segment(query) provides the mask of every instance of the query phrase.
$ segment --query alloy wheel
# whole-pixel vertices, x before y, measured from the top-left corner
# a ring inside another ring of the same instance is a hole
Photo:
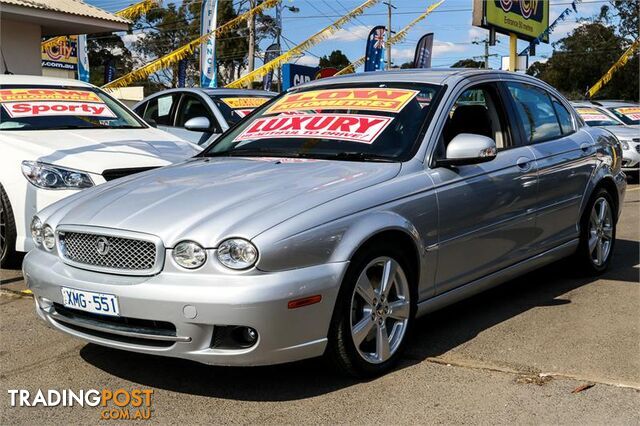
[[[589,234],[588,247],[591,260],[595,266],[599,266],[604,265],[609,257],[613,241],[613,217],[611,208],[608,201],[604,197],[600,197],[595,202],[592,209],[589,222]]]
[[[357,281],[351,300],[351,308],[350,319],[352,339],[359,355],[366,361],[374,364],[378,364],[389,360],[398,349],[402,342],[408,326],[411,310],[410,291],[407,278],[400,264],[392,258],[384,256],[372,260],[362,271]]]

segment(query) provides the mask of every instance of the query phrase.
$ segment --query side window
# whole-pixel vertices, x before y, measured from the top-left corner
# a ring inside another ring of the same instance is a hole
[[[443,131],[443,140],[445,149],[449,142],[456,136],[463,133],[477,134],[491,138],[496,142],[496,147],[500,150],[511,146],[509,133],[507,127],[503,107],[495,86],[485,84],[465,90],[458,98],[449,112],[449,116]]]
[[[561,102],[556,99],[553,99],[553,104],[558,120],[560,124],[563,135],[567,135],[573,133],[574,129],[572,121],[572,117],[568,110],[564,106]]]
[[[173,126],[172,114],[178,97],[175,93],[157,97],[149,101],[147,107],[144,111],[143,119],[148,120],[154,120],[158,125]]]
[[[216,129],[219,127],[213,115],[205,104],[203,100],[196,96],[190,95],[184,95],[179,107],[177,116],[176,125],[178,127],[183,127],[186,122],[193,118],[200,117],[206,117],[210,121],[212,129]]]
[[[560,137],[562,133],[554,107],[548,94],[543,90],[533,86],[517,83],[508,83],[509,90],[514,100],[519,116],[524,128],[526,138],[529,143],[533,143],[540,142]]]
[[[145,109],[148,103],[149,102],[144,102],[146,103],[143,103],[134,109],[134,111],[138,116],[143,117]]]

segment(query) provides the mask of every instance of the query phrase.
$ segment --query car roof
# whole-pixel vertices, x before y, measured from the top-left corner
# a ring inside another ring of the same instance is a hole
[[[592,101],[593,104],[602,106],[606,108],[611,107],[635,106],[639,106],[640,104],[631,101],[613,100],[598,100],[596,101]]]
[[[206,88],[192,87],[190,88],[175,88],[159,91],[145,97],[142,101],[156,97],[162,94],[181,92],[198,93],[213,96],[245,96],[249,95],[258,96],[276,96],[278,93],[263,90],[241,89],[213,88]]]
[[[54,86],[79,87],[89,87],[93,88],[94,86],[88,83],[84,82],[78,80],[30,75],[10,75],[4,74],[0,76],[0,85],[31,85]]]
[[[421,83],[442,85],[453,81],[478,75],[495,75],[496,77],[505,76],[511,77],[515,73],[504,71],[485,69],[459,68],[432,68],[428,69],[406,69],[374,72],[358,73],[326,78],[312,81],[295,87],[296,89],[335,84],[364,83],[397,82],[402,82]],[[518,73],[517,75],[528,79],[537,80],[533,77],[523,74]]]

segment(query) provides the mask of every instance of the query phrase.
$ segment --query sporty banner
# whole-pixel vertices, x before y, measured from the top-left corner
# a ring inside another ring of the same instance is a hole
[[[115,114],[104,104],[85,102],[40,101],[36,102],[19,102],[3,103],[2,106],[7,112],[10,117],[15,118],[28,117],[69,115],[78,116],[110,117],[115,118]]]
[[[301,115],[281,115],[270,117],[262,117],[253,121],[234,141],[254,140],[274,138],[324,138],[371,144],[380,135],[393,119],[389,117],[349,114],[305,114]]]

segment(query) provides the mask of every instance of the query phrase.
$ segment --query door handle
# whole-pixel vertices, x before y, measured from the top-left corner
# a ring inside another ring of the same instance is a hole
[[[519,169],[524,172],[529,171],[532,167],[532,160],[526,157],[521,157],[517,159],[516,164]]]
[[[584,143],[580,145],[580,149],[584,152],[589,152],[591,150],[592,146],[592,145],[588,143]]]

